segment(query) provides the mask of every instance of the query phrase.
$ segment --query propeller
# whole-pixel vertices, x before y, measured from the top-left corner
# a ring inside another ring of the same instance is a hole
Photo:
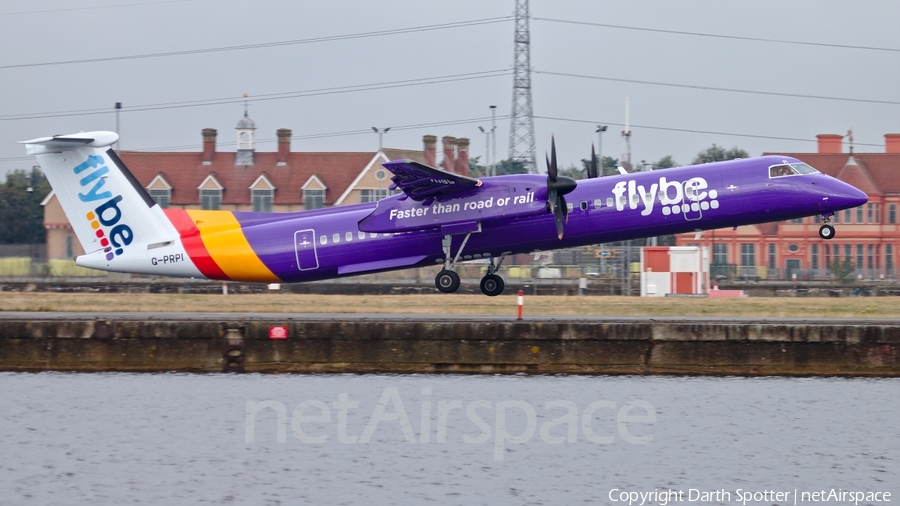
[[[555,138],[552,137],[550,157],[546,159],[548,176],[547,181],[548,192],[547,203],[548,211],[554,214],[556,227],[559,239],[563,238],[563,229],[568,217],[568,210],[564,195],[569,193],[574,190],[577,184],[574,179],[564,176],[558,176],[557,162],[555,146]]]
[[[590,162],[587,168],[587,176],[590,180],[590,178],[595,178],[599,177],[598,164],[595,152],[593,142],[592,144],[592,150]]]

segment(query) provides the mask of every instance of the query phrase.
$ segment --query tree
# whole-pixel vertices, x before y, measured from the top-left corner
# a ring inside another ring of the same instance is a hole
[[[619,163],[618,159],[606,156],[602,157],[602,163],[599,171],[601,176],[614,175],[618,174],[617,166],[618,168]],[[587,174],[587,168],[590,162],[590,159],[582,159],[581,162],[584,175],[585,178]]]
[[[477,156],[469,158],[469,175],[472,177],[483,177],[488,175],[487,172],[488,168],[479,164],[480,160],[480,157]]]
[[[846,282],[852,279],[856,267],[853,261],[849,258],[844,258],[843,260],[839,259],[834,259],[828,266],[829,271],[835,279],[841,282]]]
[[[497,165],[497,175],[512,174],[523,174],[527,173],[525,168],[523,164],[519,161],[515,161],[511,159],[507,159],[505,160],[501,160]]]
[[[747,158],[750,156],[748,152],[735,146],[735,147],[728,149],[713,144],[711,147],[698,153],[691,163],[695,164],[699,164],[731,160],[741,158]]]
[[[5,183],[0,188],[0,244],[17,244],[44,243],[46,239],[46,233],[43,224],[43,207],[39,204],[50,191],[50,186],[42,172],[36,168],[29,172],[19,169],[7,174]]]
[[[660,159],[652,165],[653,170],[664,169],[678,167],[679,165],[673,158],[671,155],[665,155]]]
[[[568,167],[560,168],[558,170],[558,176],[564,176],[569,177],[575,180],[586,179],[587,177],[587,169],[585,164],[586,160],[582,160],[582,167],[579,167],[574,164],[570,164]]]

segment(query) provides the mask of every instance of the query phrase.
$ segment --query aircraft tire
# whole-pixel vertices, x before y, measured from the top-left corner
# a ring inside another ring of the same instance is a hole
[[[505,285],[503,279],[499,276],[493,274],[484,277],[481,281],[480,286],[482,292],[488,296],[495,296],[499,295],[503,292]]]
[[[819,230],[819,234],[822,239],[831,240],[835,235],[835,230],[833,226],[825,224],[827,225],[822,225]]]
[[[435,279],[435,286],[440,292],[447,293],[452,293],[458,290],[460,286],[460,279],[458,274],[451,270],[444,269],[438,273]]]

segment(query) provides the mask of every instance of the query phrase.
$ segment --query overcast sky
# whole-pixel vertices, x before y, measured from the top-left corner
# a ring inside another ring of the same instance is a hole
[[[0,172],[34,165],[15,141],[56,134],[117,129],[113,103],[122,101],[120,149],[200,150],[202,128],[217,128],[220,150],[234,150],[235,126],[243,113],[242,94],[248,93],[260,151],[275,151],[275,130],[290,127],[295,151],[354,151],[378,149],[378,137],[370,127],[393,127],[384,137],[385,147],[421,149],[421,135],[470,137],[472,156],[484,156],[485,138],[477,126],[490,127],[489,105],[497,105],[497,152],[500,159],[508,157],[515,0],[402,1],[185,0],[0,1]],[[853,131],[857,151],[884,152],[884,133],[900,132],[900,2],[893,0],[757,0],[752,2],[608,0],[532,0],[530,6],[532,85],[538,158],[549,148],[551,134],[555,134],[560,160],[567,165],[589,155],[597,124],[610,125],[603,141],[603,154],[621,157],[626,97],[630,98],[633,161],[655,161],[668,154],[683,165],[709,145],[738,146],[757,156],[763,152],[815,152],[815,134]],[[338,92],[356,86],[362,91]]]

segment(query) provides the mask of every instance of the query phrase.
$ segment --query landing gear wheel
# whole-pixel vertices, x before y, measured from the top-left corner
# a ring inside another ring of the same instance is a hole
[[[481,280],[480,287],[483,293],[488,296],[495,296],[499,295],[503,292],[505,285],[503,279],[499,276],[492,274],[486,276]]]
[[[452,293],[458,290],[460,286],[460,279],[458,274],[451,270],[444,269],[438,273],[435,279],[435,285],[438,290],[444,293]]]
[[[821,226],[819,230],[819,234],[822,239],[831,240],[835,235],[835,230],[833,226],[826,224]]]

